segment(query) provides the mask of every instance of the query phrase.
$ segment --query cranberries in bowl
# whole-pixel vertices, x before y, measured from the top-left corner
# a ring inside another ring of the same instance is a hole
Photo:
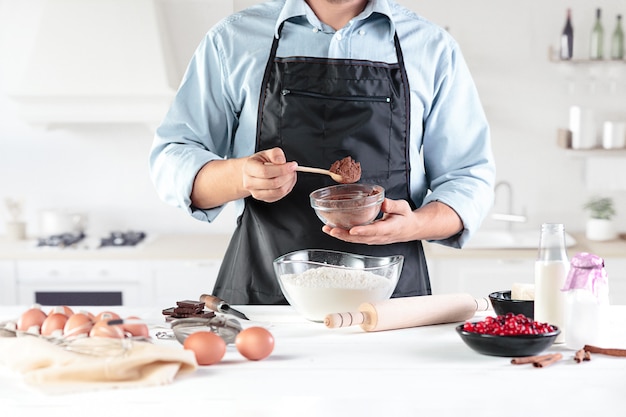
[[[537,355],[551,346],[560,333],[558,327],[545,323],[537,322],[521,314],[508,313],[494,317],[487,317],[481,322],[466,322],[456,327],[456,331],[467,345],[477,352],[486,355],[508,357],[520,357]]]
[[[310,194],[310,203],[319,218],[323,223],[333,227],[338,227],[347,230],[355,226],[366,225],[374,221],[379,214],[381,205],[385,197],[385,192],[384,188],[378,185],[362,184],[341,184],[318,189]]]

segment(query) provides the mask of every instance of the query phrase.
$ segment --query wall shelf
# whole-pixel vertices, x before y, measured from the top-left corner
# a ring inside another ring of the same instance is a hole
[[[592,157],[626,157],[626,149],[611,149],[595,148],[590,149],[566,149],[567,156],[578,157],[585,157],[583,158]]]
[[[626,60],[621,60],[605,59],[601,60],[581,59],[577,59],[563,60],[555,58],[551,58],[550,61],[554,63],[569,65],[626,65]]]
[[[560,59],[559,51],[551,45],[548,49],[548,60],[553,63],[568,65],[581,65],[585,66],[592,65],[592,66],[599,65],[626,65],[626,57],[623,59],[617,59],[605,58],[600,60],[596,60],[587,58],[574,58],[567,60]]]

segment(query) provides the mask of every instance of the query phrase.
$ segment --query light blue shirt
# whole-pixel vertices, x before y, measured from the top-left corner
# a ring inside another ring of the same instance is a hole
[[[444,30],[391,0],[370,0],[365,10],[338,32],[320,22],[304,0],[275,0],[254,6],[224,19],[209,31],[194,53],[171,107],[157,130],[150,156],[151,176],[161,200],[185,210],[198,220],[213,221],[223,207],[205,210],[192,207],[190,197],[194,178],[202,166],[212,160],[244,157],[254,154],[260,89],[273,38],[281,23],[285,22],[276,56],[307,56],[358,59],[395,63],[397,59],[393,39],[396,31],[400,40],[410,87],[410,127],[411,197],[417,207],[434,200],[441,201],[454,209],[463,220],[464,230],[460,236],[437,242],[459,248],[479,226],[492,205],[495,168],[491,149],[489,127],[470,72],[454,39]],[[237,202],[239,213],[243,208],[243,199]]]

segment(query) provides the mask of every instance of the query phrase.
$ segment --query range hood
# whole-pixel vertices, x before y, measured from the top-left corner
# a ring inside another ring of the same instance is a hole
[[[14,59],[8,60],[4,85],[7,95],[15,104],[19,115],[28,123],[41,125],[87,123],[145,123],[153,125],[163,118],[175,93],[180,77],[174,67],[160,9],[154,0],[41,0],[37,2],[12,2],[13,6],[5,16],[11,22],[0,22],[10,26],[11,32],[5,30],[4,43],[11,46]],[[20,30],[29,32],[20,34]]]

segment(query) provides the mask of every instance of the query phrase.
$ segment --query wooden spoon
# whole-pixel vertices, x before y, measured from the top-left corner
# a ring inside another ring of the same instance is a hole
[[[335,181],[339,183],[343,183],[343,177],[339,174],[332,172],[333,171],[323,169],[303,166],[297,165],[296,171],[312,173],[327,175],[331,177]],[[265,165],[273,165],[269,162],[266,162]]]
[[[295,171],[314,173],[326,175],[330,176],[334,181],[339,183],[343,183],[343,177],[340,175],[329,170],[324,170],[326,169],[308,167],[304,166],[300,166],[298,165]]]

